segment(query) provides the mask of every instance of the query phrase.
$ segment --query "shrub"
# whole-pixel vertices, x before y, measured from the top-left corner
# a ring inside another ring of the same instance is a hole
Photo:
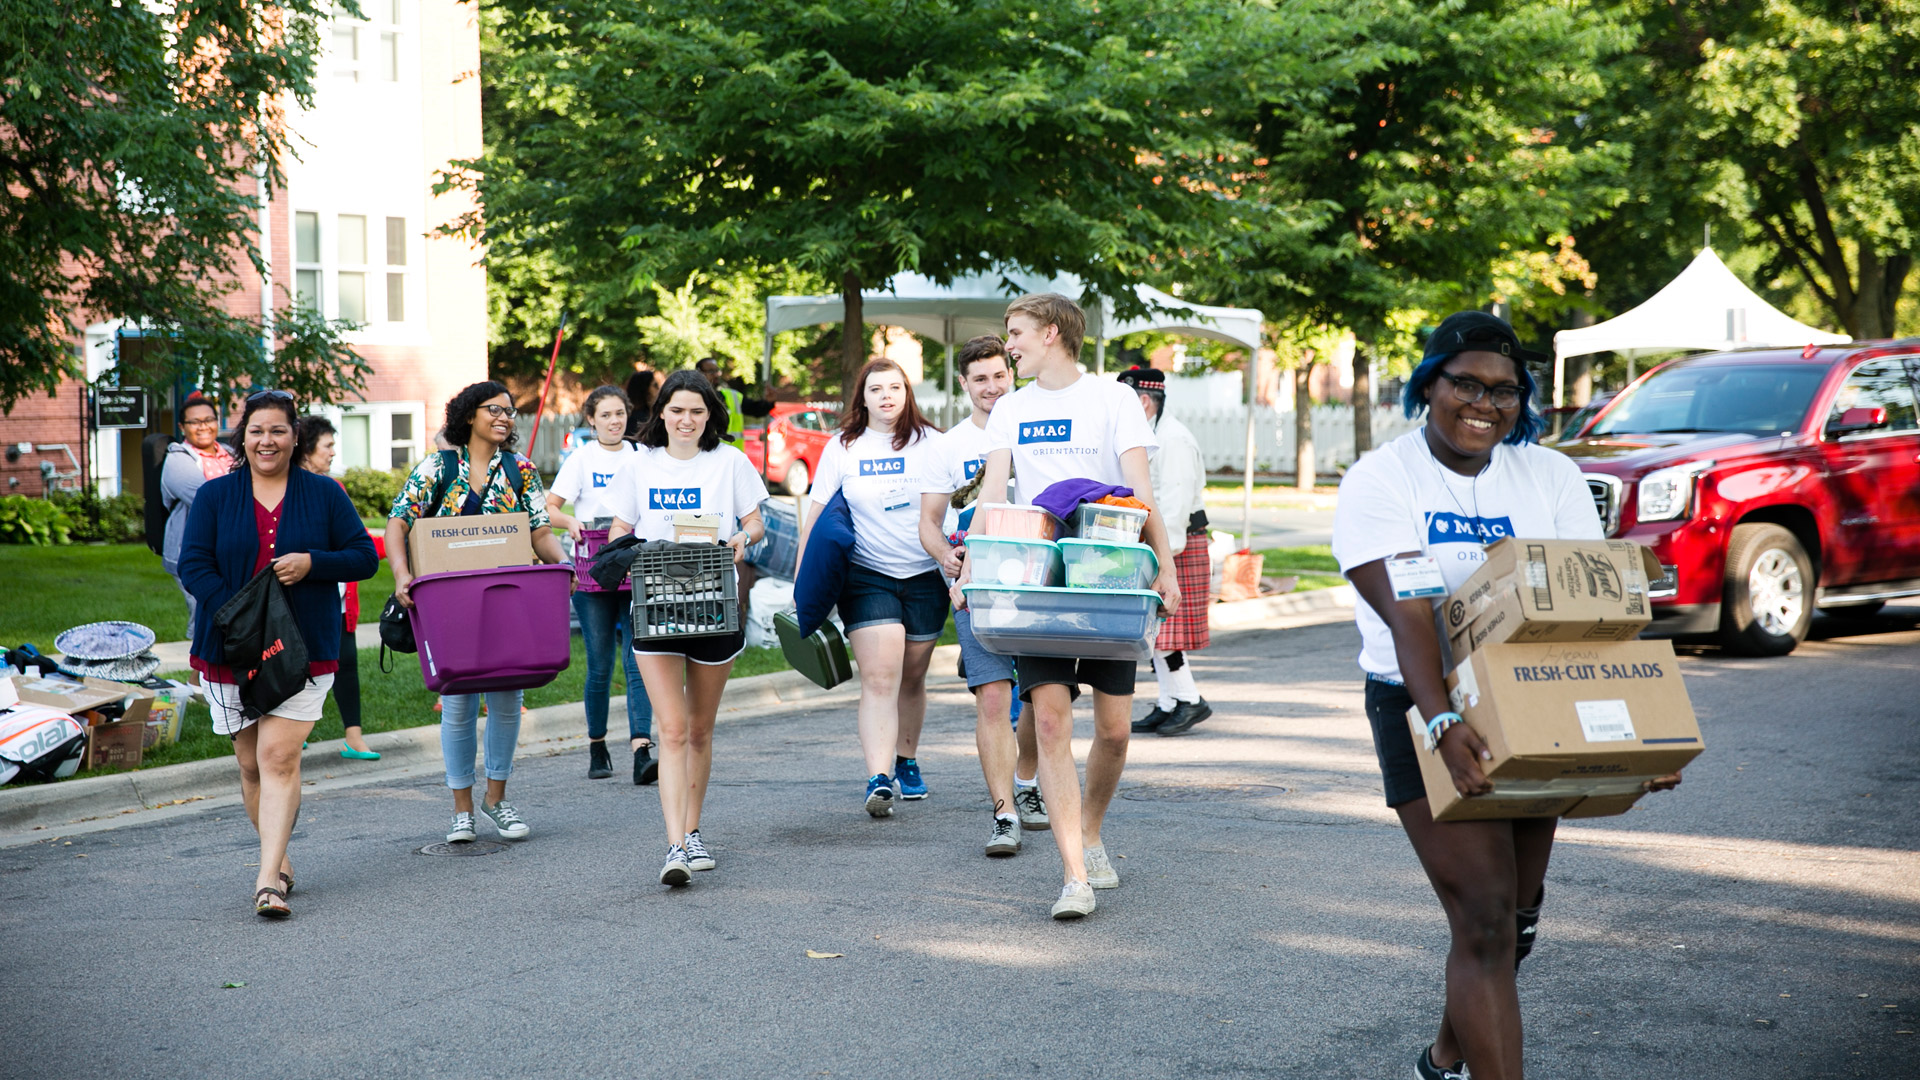
[[[366,467],[349,468],[341,480],[358,513],[364,518],[386,518],[409,472],[405,469],[383,470]]]
[[[0,496],[0,543],[48,546],[70,543],[71,521],[58,506],[46,500],[19,495]]]
[[[140,542],[144,539],[144,501],[138,494],[126,493],[105,499],[91,490],[79,492],[55,492],[51,500],[71,521],[71,539],[81,542],[103,541],[110,543]]]

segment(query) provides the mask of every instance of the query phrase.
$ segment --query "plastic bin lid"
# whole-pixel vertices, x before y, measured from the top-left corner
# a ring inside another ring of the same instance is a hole
[[[1130,549],[1143,550],[1152,555],[1152,547],[1144,543],[1075,538],[1064,538],[1057,542],[1062,546],[1071,545],[1085,547],[1093,547],[1111,549]]]
[[[1048,548],[1058,549],[1059,545],[1056,541],[1033,537],[1002,536],[998,535],[970,533],[962,540],[965,545],[970,546],[977,540],[984,544],[1043,545]]]
[[[1158,601],[1160,595],[1151,589],[1107,589],[1101,588],[1009,585],[975,582],[962,586],[963,594],[979,591],[986,592],[1015,592],[1053,594],[1070,597],[1105,596],[1129,596],[1148,597]]]

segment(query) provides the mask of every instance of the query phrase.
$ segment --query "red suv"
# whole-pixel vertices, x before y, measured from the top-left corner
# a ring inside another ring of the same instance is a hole
[[[771,488],[796,496],[806,493],[813,477],[817,474],[820,458],[829,439],[838,429],[840,419],[837,407],[818,404],[780,403],[775,405],[765,427],[748,428],[743,433],[743,450]]]
[[[1784,655],[1805,638],[1814,608],[1870,613],[1891,598],[1920,595],[1920,338],[1900,341],[1798,350],[1759,349],[1688,357],[1660,366],[1637,380],[1573,436],[1555,446],[1579,462],[1608,535],[1650,544],[1669,573],[1652,594],[1655,635],[1717,633],[1728,647],[1752,655]]]

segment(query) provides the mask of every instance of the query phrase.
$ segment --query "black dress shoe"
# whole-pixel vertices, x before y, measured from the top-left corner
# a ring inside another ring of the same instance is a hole
[[[590,753],[590,761],[588,773],[588,779],[601,779],[608,778],[612,775],[610,753],[604,741],[590,741],[589,745]]]
[[[653,784],[658,776],[658,762],[651,757],[649,745],[644,745],[632,751],[634,755],[633,768],[633,783],[637,786]]]
[[[1172,714],[1156,705],[1148,714],[1132,723],[1131,728],[1132,733],[1147,733],[1155,731],[1172,717]]]
[[[1182,702],[1177,705],[1170,719],[1157,728],[1157,734],[1164,736],[1173,736],[1185,734],[1194,726],[1211,716],[1213,711],[1203,698],[1195,702]]]

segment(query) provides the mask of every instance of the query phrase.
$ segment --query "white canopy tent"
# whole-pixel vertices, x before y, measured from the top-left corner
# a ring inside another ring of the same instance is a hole
[[[943,343],[945,351],[948,401],[957,399],[952,361],[955,345],[977,335],[1004,333],[1006,308],[1013,298],[1032,292],[1055,292],[1081,302],[1088,316],[1087,338],[1095,344],[1096,372],[1104,374],[1106,341],[1135,333],[1153,331],[1189,335],[1240,346],[1248,351],[1244,542],[1250,543],[1252,482],[1255,430],[1251,390],[1264,315],[1257,309],[1218,307],[1190,303],[1140,283],[1134,293],[1149,310],[1145,316],[1126,319],[1117,318],[1111,300],[1099,296],[1088,302],[1082,282],[1072,274],[1048,279],[1022,271],[1011,271],[965,275],[944,286],[916,273],[899,274],[883,287],[862,292],[863,322],[902,327]],[[839,295],[819,296],[777,296],[767,299],[762,381],[770,384],[774,334],[813,325],[845,321],[844,301]]]
[[[1565,357],[1612,351],[1631,357],[1678,350],[1720,350],[1747,347],[1843,343],[1852,339],[1802,324],[1769,304],[1738,279],[1710,247],[1702,249],[1686,269],[1646,302],[1611,320],[1588,327],[1559,331],[1554,337],[1554,406],[1562,405]]]

